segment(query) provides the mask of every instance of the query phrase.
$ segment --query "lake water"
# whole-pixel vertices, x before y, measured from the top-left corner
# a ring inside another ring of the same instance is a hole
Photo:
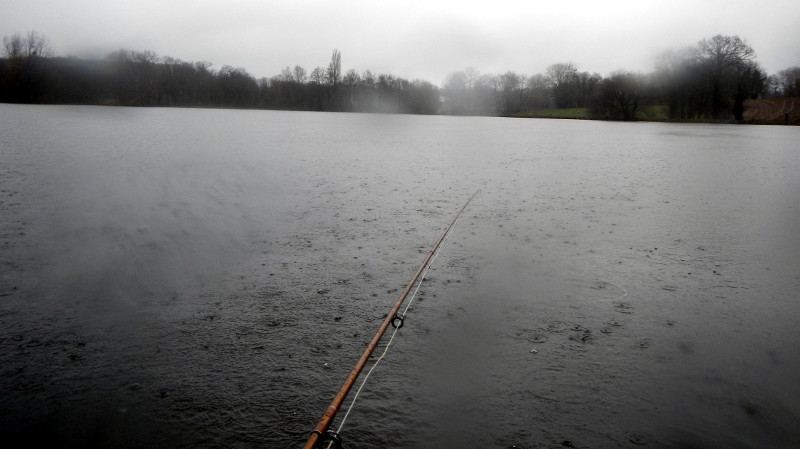
[[[446,239],[387,355],[370,378],[341,431],[345,447],[468,448],[618,447],[771,448],[800,446],[800,354],[796,329],[800,306],[800,129],[777,127],[213,110],[0,105],[0,436],[49,447],[190,448],[301,447],[376,330],[442,231],[472,194],[479,191]]]

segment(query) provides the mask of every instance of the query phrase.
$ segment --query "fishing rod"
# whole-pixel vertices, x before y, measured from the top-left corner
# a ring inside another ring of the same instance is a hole
[[[400,308],[413,287],[428,265],[439,247],[460,216],[472,200],[480,192],[480,188],[469,198],[450,223],[433,246],[417,271],[403,291],[393,308],[384,320],[362,355],[318,423],[312,431],[304,449],[315,449],[326,437],[337,440],[339,435],[329,435],[328,430],[346,397],[372,354],[390,325],[396,328],[402,327],[404,319],[403,315],[399,313]]]

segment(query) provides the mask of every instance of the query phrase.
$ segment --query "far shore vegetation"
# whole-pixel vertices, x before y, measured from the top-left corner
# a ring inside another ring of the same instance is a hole
[[[0,103],[247,108],[292,110],[500,116],[505,117],[645,121],[800,124],[800,67],[790,67],[770,75],[757,63],[755,50],[741,37],[717,35],[688,48],[661,52],[652,73],[638,73],[621,70],[605,76],[581,70],[575,62],[552,63],[543,74],[523,75],[511,71],[501,74],[484,74],[473,68],[451,72],[440,87],[426,80],[407,80],[391,74],[343,69],[341,52],[334,50],[327,65],[307,70],[299,65],[289,66],[273,77],[257,79],[241,67],[223,66],[216,71],[209,62],[189,62],[148,51],[118,50],[97,61],[55,55],[47,38],[35,31],[4,36],[0,60]]]
[[[521,111],[507,115],[510,117],[525,118],[543,118],[566,119],[591,119],[592,117],[588,108],[565,108],[561,109],[540,109]]]

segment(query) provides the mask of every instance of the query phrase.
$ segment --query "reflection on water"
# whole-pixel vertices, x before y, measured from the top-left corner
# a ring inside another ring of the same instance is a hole
[[[800,289],[800,211],[796,131],[785,128],[247,111],[1,106],[0,134],[1,355],[0,433],[50,445],[140,447],[298,447],[303,442],[431,245],[473,191],[482,190],[453,229],[421,289],[389,355],[375,371],[341,434],[348,447],[551,447],[568,443],[576,447],[790,447],[798,444],[799,389],[794,378],[800,363],[793,339]]]

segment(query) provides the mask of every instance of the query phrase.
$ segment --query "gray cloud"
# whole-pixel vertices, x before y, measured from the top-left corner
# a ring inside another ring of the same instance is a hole
[[[302,0],[287,2],[248,0],[234,1],[80,0],[72,2],[53,0],[0,0],[0,27],[6,34],[34,29],[49,36],[59,55],[102,56],[116,49],[148,50],[186,60],[208,60],[217,70],[223,65],[243,67],[256,77],[277,75],[283,67],[298,64],[308,69],[326,65],[333,47],[342,50],[344,68],[386,72],[409,79],[420,78],[440,84],[449,72],[473,67],[484,73],[499,73],[511,70],[526,74],[543,72],[549,64],[572,61],[583,70],[605,74],[620,68],[650,72],[660,51],[689,45],[716,34],[735,34],[747,39],[757,52],[759,61],[771,73],[800,63],[800,9],[795,0],[775,0],[767,6],[747,1],[598,1],[544,2],[499,0],[491,2],[463,1],[324,1]]]

